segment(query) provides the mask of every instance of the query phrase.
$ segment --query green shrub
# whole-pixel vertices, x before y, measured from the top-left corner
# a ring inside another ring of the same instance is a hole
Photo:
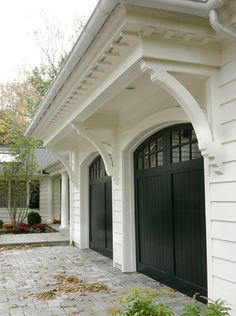
[[[114,316],[171,316],[174,314],[166,304],[154,302],[158,292],[154,289],[138,288],[140,289],[134,289],[132,294],[128,295],[129,296],[122,300],[120,306],[116,306],[115,308],[111,308],[108,310],[108,314]]]
[[[208,316],[229,316],[230,314],[231,308],[225,306],[225,301],[221,300],[216,300],[218,301],[208,303],[206,308],[206,312],[205,315]]]
[[[173,316],[173,311],[167,305],[162,303],[158,303],[156,300],[158,296],[167,297],[162,291],[158,291],[154,289],[142,288],[137,288],[128,290],[129,295],[122,299],[119,300],[119,305],[112,307],[108,309],[108,315],[115,316]],[[196,299],[196,294],[191,301],[184,306],[181,316],[230,316],[230,308],[225,306],[225,301],[220,300],[209,302],[205,305],[199,303]],[[169,290],[164,292],[168,295],[170,294]]]
[[[0,228],[2,228],[4,223],[0,218]]]
[[[28,213],[27,217],[28,223],[31,226],[35,224],[41,224],[41,217],[39,213],[35,212],[31,211],[33,212]]]
[[[221,300],[220,300],[209,302],[205,305],[200,308],[200,304],[196,301],[195,296],[194,296],[192,301],[184,306],[183,312],[180,316],[229,316],[230,314],[230,308],[225,306],[225,301]]]

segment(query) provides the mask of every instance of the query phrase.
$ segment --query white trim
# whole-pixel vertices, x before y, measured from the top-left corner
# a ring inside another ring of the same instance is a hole
[[[203,157],[207,157],[209,165],[212,166],[214,172],[219,175],[223,173],[223,155],[222,144],[215,141],[213,137],[211,129],[209,123],[205,114],[198,103],[193,96],[183,84],[172,75],[170,74],[171,70],[164,67],[160,65],[154,61],[148,61],[144,59],[140,63],[141,70],[148,73],[152,82],[156,84],[161,86],[166,92],[174,98],[183,109],[191,122],[193,126],[197,136],[198,140],[198,146],[200,150]]]
[[[211,221],[211,215],[210,194],[210,182],[209,171],[210,173],[208,162],[206,158],[204,156],[204,177],[205,197],[205,213],[206,233],[206,249],[207,255],[206,253],[207,263],[207,285],[208,297],[213,300],[213,277],[212,256],[212,242]]]
[[[73,182],[73,183],[78,190],[78,184],[75,172],[74,172],[70,163],[66,158],[54,149],[52,147],[48,147],[48,151],[54,155],[62,164],[65,168],[69,175],[70,181]]]
[[[92,144],[94,148],[98,151],[101,156],[104,163],[105,169],[108,175],[114,177],[116,173],[113,162],[112,157],[108,152],[105,147],[96,136],[92,135],[81,123],[79,124],[73,123],[72,126],[72,128],[76,130],[77,134],[80,135],[85,138],[88,142]]]
[[[99,154],[98,152],[94,152],[89,154],[88,154],[86,158],[82,161],[79,168],[80,168],[79,186],[80,188],[80,249],[85,249],[89,248],[89,167],[92,162]]]

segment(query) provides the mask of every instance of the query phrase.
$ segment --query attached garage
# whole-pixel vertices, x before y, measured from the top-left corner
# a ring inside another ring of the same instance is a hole
[[[91,248],[100,253],[113,257],[113,265],[124,272],[140,271],[171,287],[191,296],[198,292],[214,300],[221,299],[226,301],[232,309],[231,316],[236,316],[236,149],[236,50],[234,28],[236,21],[236,0],[191,1],[183,0],[113,0],[100,0],[94,12],[28,129],[27,134],[42,140],[45,145],[57,155],[69,174],[71,206],[70,241],[82,249]],[[215,33],[209,22],[209,13],[213,22],[222,22]],[[94,160],[96,153],[101,156]],[[217,35],[219,28],[223,33]]]
[[[90,240],[89,242],[90,248],[112,259],[113,254],[112,235],[112,187],[111,178],[106,173],[104,164],[100,155],[91,163],[89,170],[89,195],[90,205],[89,209],[90,227]]]
[[[134,155],[135,163],[136,229],[137,261],[138,270],[162,282],[191,296],[196,293],[207,296],[206,243],[205,212],[203,160],[198,148],[196,136],[191,124],[181,124],[161,131],[151,136],[139,146]]]

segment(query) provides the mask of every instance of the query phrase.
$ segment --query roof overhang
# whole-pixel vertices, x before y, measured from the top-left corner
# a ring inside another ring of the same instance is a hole
[[[174,37],[176,28],[181,27],[178,21],[178,15],[183,17],[181,34],[182,40],[185,44],[189,41],[198,39],[204,45],[216,41],[214,34],[206,18],[209,10],[208,4],[213,1],[169,0],[123,0],[118,1],[114,0],[101,0],[95,10],[65,63],[54,82],[51,88],[45,97],[39,109],[28,128],[27,133],[45,141],[44,131],[51,127],[51,139],[60,134],[60,131],[55,128],[65,118],[66,122],[63,126],[63,133],[70,133],[69,123],[77,116],[81,113],[82,107],[85,114],[86,105],[90,104],[90,109],[106,97],[105,88],[102,95],[100,92],[100,100],[96,92],[96,83],[101,83],[100,76],[105,68],[111,65],[117,72],[117,78],[115,78],[113,72],[113,84],[115,88],[122,78],[118,72],[116,57],[123,56],[122,50],[126,47],[132,47],[132,59],[127,56],[127,62],[126,67],[130,69],[129,73],[123,72],[123,76],[132,76],[132,67],[143,55],[143,47],[140,43],[140,34],[144,41],[148,42],[148,37],[157,29],[162,31],[166,23],[164,20],[169,17],[169,24],[161,34],[166,42]],[[138,23],[141,10],[143,13],[143,22],[142,27],[139,31],[135,30],[127,31],[126,25]],[[152,22],[145,20],[145,12],[152,12],[147,8],[152,8],[153,12]],[[217,66],[216,55],[213,61],[213,66]],[[80,103],[81,107],[76,109],[75,106]],[[111,77],[107,76],[107,80],[111,80]],[[119,67],[124,67],[125,60],[122,65]],[[106,81],[103,77],[104,85]],[[191,17],[187,16],[191,13]]]

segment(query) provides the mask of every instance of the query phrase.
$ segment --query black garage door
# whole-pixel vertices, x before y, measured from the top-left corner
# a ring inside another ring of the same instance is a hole
[[[107,176],[103,162],[101,156],[98,156],[92,163],[89,168],[90,188],[90,248],[108,257],[112,258],[112,190],[111,177]]]
[[[206,248],[204,193],[203,159],[198,149],[196,136],[191,124],[182,124],[161,131],[148,138],[135,152],[135,168],[136,224],[137,262],[138,271],[148,275],[190,296],[197,293],[207,296]]]

